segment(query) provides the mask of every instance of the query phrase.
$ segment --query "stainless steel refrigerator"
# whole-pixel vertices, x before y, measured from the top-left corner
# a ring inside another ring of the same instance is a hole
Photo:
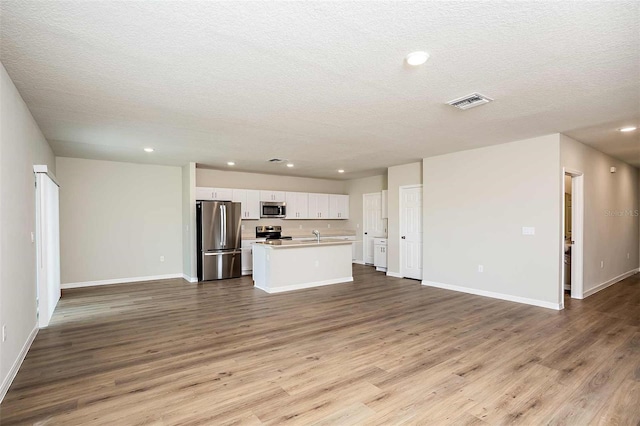
[[[196,206],[197,238],[197,248],[198,260],[197,264],[198,280],[203,281],[241,277],[241,203],[214,201],[197,201]]]

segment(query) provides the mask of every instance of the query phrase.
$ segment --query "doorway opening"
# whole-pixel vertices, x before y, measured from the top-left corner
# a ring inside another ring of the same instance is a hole
[[[584,177],[582,172],[578,171],[565,169],[563,179],[562,236],[561,267],[560,303],[564,308],[564,297],[565,293],[572,298],[579,299],[584,299],[583,282],[583,235],[584,205]]]

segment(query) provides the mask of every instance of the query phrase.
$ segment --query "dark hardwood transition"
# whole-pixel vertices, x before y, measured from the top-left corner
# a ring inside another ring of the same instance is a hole
[[[561,312],[422,286],[416,281],[390,278],[372,268],[354,265],[354,282],[271,296],[252,287],[250,277],[195,285],[181,279],[66,290],[49,328],[40,331],[0,409],[0,423],[4,426],[16,424],[194,425],[253,424],[526,424],[638,424],[640,417],[640,282],[638,274],[583,301],[566,300],[567,309]]]

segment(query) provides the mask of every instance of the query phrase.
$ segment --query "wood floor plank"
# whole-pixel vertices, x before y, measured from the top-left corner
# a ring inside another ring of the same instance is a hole
[[[584,300],[565,299],[566,309],[561,312],[423,286],[419,282],[388,277],[372,268],[354,264],[354,282],[273,295],[254,289],[250,277],[199,284],[170,280],[65,290],[49,327],[40,331],[0,408],[0,425],[207,425],[312,424],[327,425],[450,424],[461,425],[506,424],[638,424],[640,420],[640,275],[635,275]]]

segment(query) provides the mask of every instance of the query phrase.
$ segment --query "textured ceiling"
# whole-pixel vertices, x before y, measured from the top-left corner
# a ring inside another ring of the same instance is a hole
[[[388,167],[435,155],[558,132],[565,133],[636,165],[640,165],[640,132],[621,134],[615,128],[640,122],[640,4],[635,2],[236,2],[1,1],[0,58],[57,155],[111,160],[181,165],[191,161],[225,169],[227,160],[235,160],[237,170],[331,178],[352,178],[378,173]],[[476,91],[491,96],[496,102],[468,111],[455,110],[444,102]],[[427,50],[432,57],[423,67],[411,68],[403,63],[404,55],[415,50]],[[272,157],[288,158],[296,164],[294,169],[265,162]],[[157,151],[147,155],[141,149],[152,145]],[[337,176],[339,167],[348,172]]]

